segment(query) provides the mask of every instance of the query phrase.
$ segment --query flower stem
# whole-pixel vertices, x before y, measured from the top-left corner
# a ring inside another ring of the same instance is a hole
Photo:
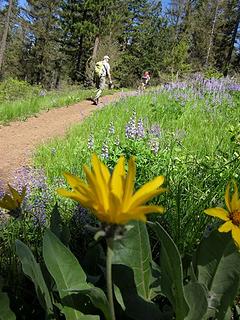
[[[114,307],[113,294],[112,275],[112,260],[113,254],[112,243],[112,239],[108,239],[107,242],[107,248],[106,267],[106,275],[107,287],[107,291],[108,299],[110,307],[111,320],[116,320],[115,315]]]

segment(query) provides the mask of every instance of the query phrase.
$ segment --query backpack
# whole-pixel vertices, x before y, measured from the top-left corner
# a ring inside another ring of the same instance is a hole
[[[94,73],[95,77],[99,77],[101,76],[104,69],[104,66],[103,61],[100,61],[95,64]]]

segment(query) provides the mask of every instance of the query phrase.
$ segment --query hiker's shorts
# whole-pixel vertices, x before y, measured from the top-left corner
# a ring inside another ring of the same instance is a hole
[[[96,79],[96,88],[102,90],[106,87],[105,86],[106,78],[104,77],[100,77]]]

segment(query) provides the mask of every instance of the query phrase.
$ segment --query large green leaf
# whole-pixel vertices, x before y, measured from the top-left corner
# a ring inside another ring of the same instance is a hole
[[[44,235],[43,242],[43,254],[44,260],[48,270],[54,279],[61,299],[63,301],[65,301],[63,311],[67,320],[75,320],[86,319],[87,316],[82,314],[79,310],[79,306],[77,305],[77,301],[71,293],[67,291],[70,289],[89,289],[89,286],[86,281],[86,276],[83,270],[78,262],[76,258],[71,252],[50,230],[46,230]],[[94,319],[94,315],[92,319]]]
[[[16,318],[15,314],[14,314],[10,308],[9,303],[9,299],[7,293],[0,291],[0,320],[15,320]]]
[[[149,224],[156,234],[159,239],[161,244],[160,253],[160,260],[161,276],[160,283],[161,289],[163,294],[166,295],[172,304],[175,311],[176,317],[177,320],[183,320],[187,316],[189,309],[184,295],[183,278],[183,274],[181,258],[178,250],[175,244],[169,235],[159,223],[150,223]]]
[[[157,305],[151,302],[151,286],[153,279],[152,280],[151,268],[152,260],[151,251],[147,229],[145,224],[140,222],[134,222],[130,225],[132,228],[126,232],[121,240],[114,241],[113,246],[114,255],[113,258],[113,269],[114,287],[115,295],[124,312],[132,319],[143,320],[150,318],[152,320],[164,319]]]
[[[185,297],[189,307],[189,311],[186,317],[185,316],[185,320],[202,320],[205,315],[207,311],[208,305],[206,288],[204,286],[197,282],[190,282],[185,286],[184,287]]]
[[[80,294],[78,295],[83,295],[88,296],[90,300],[94,306],[102,311],[104,315],[106,320],[111,320],[111,316],[109,303],[105,294],[102,289],[95,287],[94,287],[87,289],[83,290],[79,290],[73,289],[67,290],[70,292],[74,292]]]
[[[70,233],[68,228],[66,224],[63,223],[60,213],[58,209],[58,205],[56,203],[51,213],[50,224],[50,230],[66,245],[68,245],[70,238]]]
[[[132,319],[137,320],[147,320],[145,319],[157,320],[161,319],[163,320],[168,319],[172,319],[172,316],[170,317],[167,315],[161,313],[157,305],[145,299],[138,294],[137,289],[135,284],[134,275],[133,269],[121,264],[117,264],[113,266],[114,282],[115,286],[114,287],[114,291],[118,302],[121,306],[124,313]]]
[[[40,303],[49,315],[52,314],[53,310],[53,306],[51,300],[50,294],[44,279],[40,266],[36,261],[30,249],[24,243],[19,240],[16,240],[16,252],[22,264],[22,268],[24,273],[33,281],[38,298]]]
[[[232,303],[238,292],[240,275],[240,255],[230,235],[231,234],[220,233],[217,231],[213,231],[208,238],[204,238],[200,244],[197,251],[194,262],[198,280],[200,283],[204,284],[209,291],[208,305],[210,309],[215,309],[217,318],[219,320],[225,319],[224,317]]]
[[[113,264],[118,265],[124,265],[132,269],[134,274],[134,279],[138,294],[145,299],[149,301],[151,293],[150,291],[151,277],[151,264],[152,260],[151,251],[147,229],[145,224],[141,222],[134,222],[130,224],[133,226],[133,227],[125,233],[122,239],[114,241],[113,248],[114,253],[113,260]]]

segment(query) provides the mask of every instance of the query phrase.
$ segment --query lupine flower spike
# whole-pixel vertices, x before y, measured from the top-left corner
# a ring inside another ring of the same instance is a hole
[[[146,215],[150,213],[163,213],[165,209],[161,206],[151,205],[145,205],[145,203],[157,195],[162,193],[167,190],[161,187],[164,181],[164,176],[159,176],[144,185],[134,193],[134,185],[136,172],[135,157],[130,158],[128,165],[128,173],[125,172],[125,158],[121,155],[111,175],[106,166],[98,158],[95,154],[92,157],[92,171],[86,166],[84,166],[84,170],[87,179],[87,183],[69,173],[65,173],[64,175],[73,190],[72,192],[62,189],[58,189],[58,193],[64,197],[68,197],[81,203],[81,205],[92,210],[96,217],[104,223],[122,225],[127,224],[129,221],[136,220],[146,221]]]
[[[225,194],[225,201],[227,209],[226,211],[224,208],[219,207],[206,209],[205,212],[206,214],[219,218],[224,221],[225,221],[225,223],[221,225],[218,229],[219,232],[227,232],[231,231],[232,237],[235,243],[240,250],[240,201],[239,197],[238,188],[236,183],[235,181],[233,182],[234,186],[234,191],[232,196],[230,200],[230,183],[228,183]]]

